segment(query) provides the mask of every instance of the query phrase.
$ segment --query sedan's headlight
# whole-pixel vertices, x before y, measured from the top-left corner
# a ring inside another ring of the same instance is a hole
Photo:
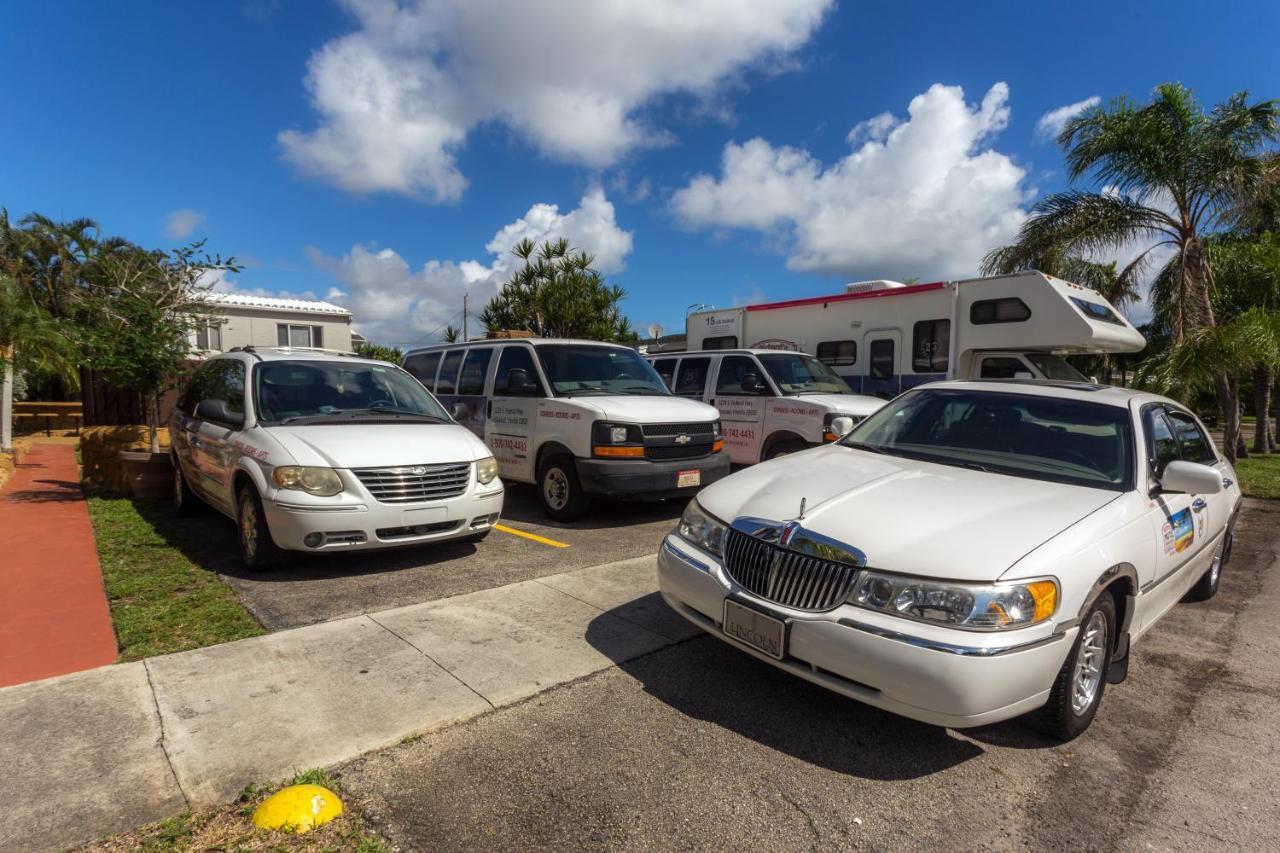
[[[1057,582],[1051,579],[989,584],[974,584],[928,580],[868,571],[863,572],[848,599],[851,604],[916,620],[976,630],[999,630],[1025,627],[1050,619],[1056,610],[1059,594]]]
[[[498,465],[494,457],[490,456],[477,460],[476,465],[477,479],[480,484],[487,484],[493,481],[498,474]]]
[[[324,467],[292,466],[281,466],[274,469],[273,478],[278,488],[303,491],[318,496],[332,496],[344,490],[341,479],[333,469]]]
[[[677,532],[682,538],[694,545],[717,556],[722,554],[723,542],[727,528],[723,523],[706,513],[705,513],[695,499],[690,501],[679,522]]]

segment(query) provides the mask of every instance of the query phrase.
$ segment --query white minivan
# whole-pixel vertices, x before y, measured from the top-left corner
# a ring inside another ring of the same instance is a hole
[[[843,416],[856,423],[885,405],[882,398],[851,393],[845,381],[821,361],[808,354],[764,349],[745,349],[673,353],[649,357],[661,378],[676,395],[702,400],[718,408],[728,449],[734,464],[752,464],[832,441],[838,436],[832,431],[833,419]]]
[[[717,410],[705,403],[673,396],[650,365],[634,350],[622,345],[580,340],[529,338],[525,339],[490,339],[417,348],[407,353],[402,364],[491,449],[503,480],[535,484],[545,513],[556,521],[570,521],[585,515],[591,495],[650,500],[692,496],[698,489],[727,476],[731,468]]]

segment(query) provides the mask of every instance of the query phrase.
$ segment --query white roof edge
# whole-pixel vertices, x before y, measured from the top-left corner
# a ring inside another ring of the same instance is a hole
[[[223,305],[300,313],[325,314],[351,316],[350,310],[332,303],[322,301],[275,297],[267,297],[235,293],[211,292],[205,292],[202,298],[210,302]]]

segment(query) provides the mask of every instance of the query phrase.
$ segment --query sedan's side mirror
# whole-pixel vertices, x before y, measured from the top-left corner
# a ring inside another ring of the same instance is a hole
[[[1222,474],[1215,468],[1203,464],[1180,460],[1174,460],[1167,464],[1160,478],[1160,488],[1166,492],[1193,494],[1215,494],[1222,490]]]
[[[227,401],[219,399],[206,399],[198,403],[195,410],[195,417],[201,420],[212,421],[222,425],[238,427],[242,426],[244,422],[244,413],[232,411]]]
[[[531,394],[535,387],[533,382],[529,378],[528,373],[525,369],[519,368],[513,368],[508,371],[506,379],[506,392],[511,395],[523,396]]]
[[[855,425],[854,421],[851,417],[845,416],[838,416],[832,419],[830,427],[831,432],[839,439],[844,437],[852,431]]]
[[[741,386],[744,392],[748,394],[760,394],[764,392],[765,387],[759,375],[754,373],[745,373],[741,379]]]

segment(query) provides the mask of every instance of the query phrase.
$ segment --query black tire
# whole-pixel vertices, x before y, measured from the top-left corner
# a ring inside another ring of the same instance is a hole
[[[1231,541],[1231,531],[1229,527],[1223,539],[1215,553],[1211,565],[1191,588],[1185,597],[1187,601],[1198,602],[1207,601],[1215,596],[1218,591],[1220,584],[1222,567],[1229,557]]]
[[[174,487],[173,500],[175,512],[178,517],[185,518],[193,517],[202,514],[205,508],[203,501],[196,495],[189,485],[184,475],[178,458],[174,455],[170,457],[174,472]]]
[[[1116,608],[1114,599],[1109,592],[1103,592],[1082,619],[1080,629],[1069,653],[1053,684],[1049,700],[1034,716],[1033,722],[1043,733],[1061,741],[1069,741],[1084,732],[1092,722],[1101,703],[1107,682],[1107,669],[1115,646],[1116,630]],[[1091,656],[1096,660],[1090,661],[1086,658],[1085,667],[1096,666],[1096,683],[1087,704],[1077,700],[1077,666],[1087,645],[1093,649]],[[1101,638],[1091,638],[1091,630],[1103,626],[1105,633]]]
[[[779,441],[771,447],[770,447],[765,457],[766,461],[799,452],[809,449],[810,445],[804,441],[798,440]]]
[[[588,498],[582,488],[572,458],[565,456],[550,458],[543,465],[538,477],[538,497],[546,515],[553,520],[561,522],[570,522],[578,520],[586,514],[589,504]]]
[[[241,485],[238,495],[236,525],[238,542],[243,566],[252,571],[260,571],[271,567],[282,561],[283,553],[276,545],[271,536],[268,523],[258,494],[251,484]]]

